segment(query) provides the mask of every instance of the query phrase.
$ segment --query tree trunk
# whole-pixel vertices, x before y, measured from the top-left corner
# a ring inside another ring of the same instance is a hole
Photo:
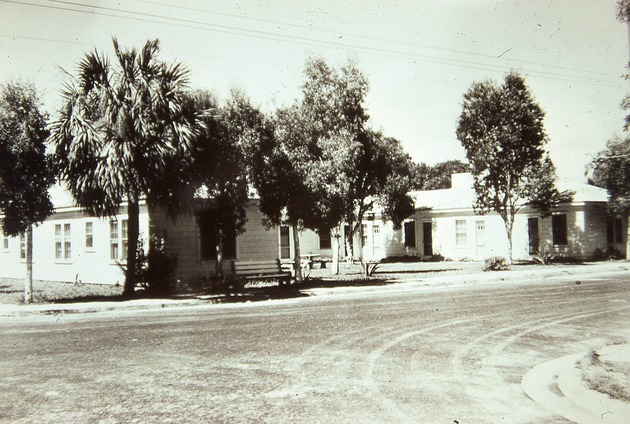
[[[357,225],[358,225],[359,241],[359,260],[362,264],[364,260],[364,244],[363,240],[364,238],[363,225],[361,221],[359,221]]]
[[[217,243],[215,247],[216,251],[215,274],[217,278],[223,278],[223,234],[220,229],[217,233]]]
[[[134,295],[137,281],[137,254],[139,235],[139,206],[137,196],[130,194],[128,204],[128,229],[127,263],[123,296],[129,297]]]
[[[332,231],[332,253],[333,253],[331,269],[331,275],[339,275],[339,268],[340,246],[340,239],[341,235],[338,227]]]
[[[508,258],[507,256],[508,265],[512,265],[513,259],[512,260],[513,252],[513,216],[507,216],[504,220],[505,227],[508,243]]]
[[[33,303],[33,226],[29,224],[25,231],[25,245],[26,267],[26,275],[24,297],[24,303]]]
[[[627,221],[626,240],[626,257],[625,255],[626,260],[630,260],[630,216],[628,216]],[[630,22],[629,25],[630,27]]]
[[[294,253],[294,268],[296,281],[300,284],[303,280],[301,262],[299,236],[298,227],[297,223],[293,225]]]
[[[352,263],[354,259],[354,233],[353,220],[349,218],[348,226],[350,230],[350,234],[346,234],[346,240],[343,241],[347,244],[348,256],[348,265]]]

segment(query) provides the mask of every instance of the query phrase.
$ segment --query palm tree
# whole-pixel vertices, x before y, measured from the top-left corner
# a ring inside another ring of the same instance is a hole
[[[136,282],[136,258],[139,233],[139,203],[143,198],[150,206],[163,206],[170,212],[176,212],[181,204],[181,183],[189,166],[198,121],[195,112],[187,106],[186,97],[188,71],[179,63],[169,64],[156,59],[159,49],[159,40],[148,40],[140,52],[134,49],[122,50],[114,37],[113,42],[115,57],[112,65],[107,57],[95,51],[86,54],[78,66],[78,77],[64,86],[62,93],[64,104],[58,120],[53,124],[51,139],[60,176],[79,206],[99,217],[114,216],[123,204],[127,203],[128,223],[127,263],[123,295],[133,295]]]

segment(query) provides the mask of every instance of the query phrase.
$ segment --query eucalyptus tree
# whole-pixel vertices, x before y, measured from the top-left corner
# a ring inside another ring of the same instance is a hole
[[[33,225],[41,222],[53,212],[53,208],[48,191],[54,180],[51,164],[46,154],[46,141],[49,135],[47,125],[48,115],[40,110],[38,94],[32,85],[14,82],[10,82],[2,86],[0,93],[0,211],[3,215],[2,230],[7,237],[21,235],[24,239],[24,247],[19,250],[26,261],[26,275],[24,297],[24,303],[31,303],[33,299],[32,265],[33,261]]]
[[[512,259],[512,231],[516,214],[526,203],[545,213],[561,201],[568,199],[571,193],[559,193],[555,186],[556,177],[555,168],[545,148],[548,140],[544,127],[544,111],[534,100],[521,76],[515,73],[511,73],[506,76],[503,84],[499,86],[493,81],[476,82],[464,95],[463,110],[458,120],[457,136],[466,151],[466,156],[471,166],[476,194],[475,211],[481,215],[493,211],[499,214],[504,222],[508,243],[510,263]]]
[[[299,233],[304,227],[319,232],[331,232],[333,239],[333,272],[338,271],[340,224],[345,221],[351,223],[353,230],[361,231],[360,223],[365,213],[373,208],[379,199],[387,212],[399,223],[399,217],[412,212],[411,200],[407,194],[410,178],[400,178],[399,165],[409,169],[411,164],[408,155],[402,154],[400,143],[368,128],[369,117],[364,103],[368,88],[368,80],[351,61],[338,70],[328,65],[324,60],[315,58],[307,61],[305,69],[305,81],[302,86],[302,97],[289,107],[279,109],[276,114],[273,136],[268,138],[252,156],[257,159],[258,169],[254,174],[261,201],[271,207],[267,214],[276,224],[283,221],[293,227],[296,271],[299,276]]]
[[[188,72],[180,63],[167,63],[158,59],[159,40],[148,40],[141,50],[121,48],[114,37],[113,41],[114,57],[113,61],[96,50],[85,55],[78,65],[78,76],[65,85],[62,91],[64,105],[52,127],[51,139],[60,176],[77,203],[88,212],[100,217],[115,216],[125,203],[128,214],[128,234],[126,275],[123,295],[133,295],[136,282],[136,258],[139,233],[139,207],[142,199],[150,206],[160,206],[175,215],[183,204],[182,179],[188,178],[198,123],[197,115],[186,100]]]

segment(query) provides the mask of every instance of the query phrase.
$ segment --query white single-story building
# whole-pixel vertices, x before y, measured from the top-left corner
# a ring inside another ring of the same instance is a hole
[[[507,239],[503,222],[498,214],[476,215],[473,209],[475,195],[470,174],[455,174],[452,179],[452,189],[412,192],[417,211],[398,230],[376,210],[367,214],[362,224],[363,236],[354,235],[354,258],[361,256],[367,260],[406,256],[429,258],[439,256],[449,259],[482,260],[490,256],[507,256]],[[38,280],[91,282],[112,284],[123,283],[125,276],[119,264],[124,264],[127,241],[127,218],[124,206],[116,217],[105,219],[88,216],[74,204],[68,193],[59,186],[50,190],[56,212],[33,230],[33,278]],[[579,259],[589,259],[612,248],[625,255],[628,236],[627,220],[607,217],[607,194],[605,190],[584,184],[565,184],[560,188],[575,191],[572,201],[558,206],[546,217],[526,206],[517,214],[513,232],[513,259],[526,261],[538,252]],[[158,211],[150,210],[145,203],[140,205],[140,237],[146,246],[151,234],[165,239],[168,251],[178,256],[177,279],[195,280],[214,275],[216,258],[212,228],[200,228],[194,216],[184,216],[174,222]],[[290,260],[294,258],[293,229],[287,226],[267,228],[263,225],[257,199],[251,199],[247,211],[247,221],[244,234],[225,238],[225,273],[230,261],[251,261]],[[24,240],[20,237],[3,237],[0,253],[0,277],[23,278],[25,274]],[[333,239],[328,231],[315,232],[306,230],[300,234],[300,253],[323,259],[332,258]],[[343,259],[349,255],[350,229],[348,225],[340,225],[340,255]]]
[[[490,257],[508,255],[508,242],[504,222],[498,214],[493,212],[483,215],[476,214],[473,208],[476,195],[472,185],[472,176],[467,173],[453,175],[451,189],[411,192],[417,210],[398,230],[394,230],[391,222],[383,220],[378,212],[364,222],[363,250],[365,258],[376,258],[414,256],[426,259],[437,256],[454,260],[483,260]],[[585,184],[562,181],[558,185],[560,190],[569,190],[575,192],[570,202],[560,204],[547,216],[526,205],[516,214],[513,230],[513,260],[530,260],[534,255],[547,254],[552,256],[587,260],[614,249],[624,256],[626,252],[628,226],[626,219],[614,218],[607,216],[607,190]],[[317,249],[316,242],[305,243],[302,250],[316,252],[324,256],[331,256],[332,252],[326,249]]]

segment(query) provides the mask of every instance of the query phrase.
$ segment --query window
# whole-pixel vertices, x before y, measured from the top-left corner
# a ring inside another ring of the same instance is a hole
[[[404,223],[404,247],[409,248],[416,248],[416,232],[415,221],[409,221]]]
[[[281,259],[286,259],[290,258],[290,232],[288,226],[280,226],[280,255]]]
[[[456,246],[460,247],[468,245],[467,244],[467,239],[466,220],[456,220],[455,224],[456,228]]]
[[[118,226],[118,221],[110,221],[110,257],[113,261],[119,258],[119,249]]]
[[[331,235],[329,231],[325,229],[320,229],[319,234],[319,239],[320,249],[330,249],[332,248],[332,244]]]
[[[607,244],[618,244],[623,243],[622,221],[620,218],[608,217],[607,220]]]
[[[88,249],[93,249],[93,223],[91,222],[86,222],[85,225],[85,248]]]
[[[113,260],[125,260],[128,246],[128,221],[126,220],[119,221],[110,221],[110,258]]]
[[[128,247],[128,220],[122,220],[121,225],[121,242],[122,246],[121,247],[122,249],[121,253],[122,259],[126,259],[127,255]]]
[[[551,219],[552,227],[552,236],[553,244],[557,246],[562,246],[568,244],[567,230],[567,218],[566,214],[561,214],[557,215],[552,215]]]
[[[362,233],[362,247],[365,247],[367,244],[368,239],[367,230],[367,224],[363,224],[361,225]]]
[[[71,223],[66,223],[64,224],[55,224],[55,260],[66,260],[71,259]]]
[[[20,259],[26,259],[26,249],[25,236],[24,234],[20,234]]]

